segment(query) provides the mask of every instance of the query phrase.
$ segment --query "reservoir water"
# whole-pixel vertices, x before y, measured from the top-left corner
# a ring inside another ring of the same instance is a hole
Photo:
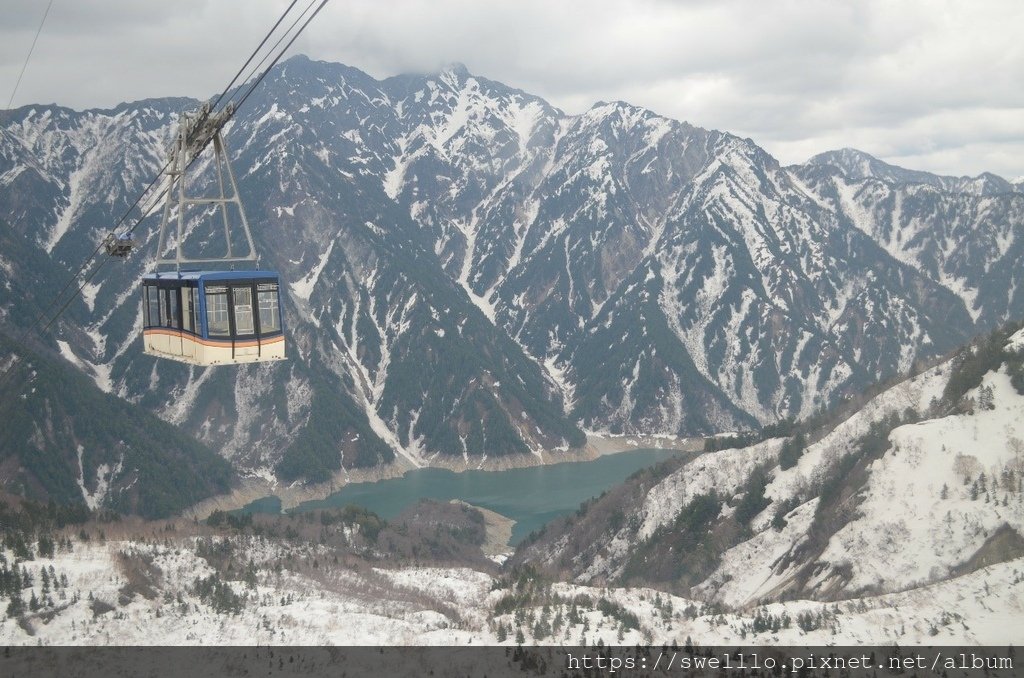
[[[362,506],[390,521],[403,510],[423,498],[445,501],[456,499],[494,511],[515,521],[511,539],[513,545],[554,518],[573,512],[586,500],[595,497],[640,469],[683,454],[675,450],[644,449],[603,456],[591,461],[573,462],[498,471],[467,471],[456,473],[445,469],[429,468],[410,471],[400,477],[373,482],[351,483],[322,500],[305,502],[292,511],[342,507],[351,504]],[[280,510],[280,502],[274,498],[266,498],[248,505],[245,511],[276,512]]]

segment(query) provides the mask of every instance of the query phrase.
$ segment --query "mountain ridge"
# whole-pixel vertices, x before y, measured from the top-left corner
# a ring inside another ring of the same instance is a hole
[[[132,350],[138,315],[133,286],[148,264],[141,256],[102,270],[80,319],[95,346],[68,342],[81,361],[105,366],[112,392],[192,431],[205,444],[221,450],[242,473],[321,481],[345,469],[385,463],[430,464],[440,456],[480,460],[583,445],[582,429],[615,433],[697,435],[759,426],[789,416],[804,416],[925,359],[944,353],[1007,318],[1024,316],[1024,293],[1017,289],[1024,194],[982,195],[963,184],[947,189],[850,176],[824,160],[787,168],[750,140],[669,119],[625,102],[601,104],[573,117],[533,95],[463,71],[376,79],[352,67],[295,57],[278,65],[231,123],[227,138],[258,247],[287,283],[284,305],[293,359],[286,364],[209,372],[154,361]],[[52,259],[72,269],[160,164],[174,114],[159,99],[137,109],[123,103],[107,121],[98,113],[65,114],[71,133],[38,112],[0,125],[0,208]],[[901,207],[915,201],[912,241],[903,238],[907,210],[892,219],[898,195]],[[156,223],[151,216],[136,233],[148,257]],[[31,152],[48,171],[27,181]]]

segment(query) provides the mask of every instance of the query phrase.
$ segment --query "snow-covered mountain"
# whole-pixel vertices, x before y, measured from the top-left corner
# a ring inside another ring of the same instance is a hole
[[[1005,319],[1024,316],[1021,259],[1024,193],[994,177],[957,181],[893,168],[854,151],[825,154],[802,166],[784,167],[750,140],[672,120],[624,103],[600,103],[581,115],[567,115],[541,99],[453,67],[437,74],[401,76],[379,81],[353,68],[295,57],[277,67],[233,120],[227,138],[264,267],[277,270],[288,283],[285,306],[291,360],[280,364],[200,371],[143,356],[136,345],[140,312],[136,281],[155,257],[155,217],[141,225],[142,254],[103,266],[79,307],[58,330],[99,385],[180,425],[251,473],[321,480],[348,468],[391,462],[457,465],[584,444],[582,429],[631,433],[703,434],[744,428],[809,413],[948,350]],[[27,106],[0,116],[0,219],[53,261],[73,271],[161,165],[176,113],[198,102],[169,98],[80,113],[53,106]],[[12,266],[0,267],[5,284],[17,283]],[[9,316],[15,295],[4,294],[0,303]]]
[[[869,236],[897,260],[922,272],[927,278],[956,293],[976,324],[988,328],[1007,320],[1024,317],[1024,297],[1020,291],[1024,276],[1024,241],[1020,237],[1024,220],[1024,195],[1019,188],[992,174],[955,178],[901,170],[848,150],[816,156],[808,164],[792,170],[842,219]],[[858,158],[863,164],[852,163],[851,156]]]
[[[552,525],[516,553],[515,562],[531,564],[582,584],[654,585],[688,597],[737,609],[791,599],[842,600],[910,591],[947,582],[993,564],[1012,560],[1018,570],[1024,556],[1024,329],[1012,335],[1001,331],[949,360],[889,387],[847,418],[785,438],[768,439],[751,446],[714,451],[640,475],[561,522]]]
[[[1024,330],[998,332],[931,369],[892,385],[847,417],[798,434],[664,463],[630,479],[534,536],[506,560],[508,529],[499,516],[464,505],[423,501],[388,523],[357,507],[286,516],[211,516],[207,522],[111,524],[37,505],[19,508],[0,503],[6,533],[0,551],[0,590],[9,600],[0,635],[8,645],[147,644],[157,635],[171,644],[312,644],[559,645],[775,644],[795,646],[857,645],[1011,645],[1019,635],[1024,560]]]

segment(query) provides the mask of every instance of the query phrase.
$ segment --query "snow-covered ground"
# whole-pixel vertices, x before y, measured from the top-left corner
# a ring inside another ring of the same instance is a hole
[[[816,575],[801,587],[850,599],[864,594],[906,591],[951,578],[987,548],[1000,551],[999,535],[1024,533],[1024,494],[1019,483],[1024,469],[1024,397],[1017,393],[1004,369],[986,374],[981,385],[965,395],[980,404],[984,389],[992,401],[991,408],[977,405],[972,413],[954,414],[897,427],[889,435],[890,448],[867,467],[864,487],[846,502],[853,515],[831,535],[820,554],[803,545],[822,536],[813,526],[818,501],[816,487],[837,473],[838,461],[858,450],[858,439],[867,432],[871,423],[909,408],[926,413],[933,400],[940,398],[952,368],[945,362],[878,395],[852,416],[807,449],[791,469],[776,468],[764,494],[772,502],[750,523],[754,536],[725,551],[717,568],[696,590],[710,600],[737,608],[777,595],[810,562]],[[659,506],[659,524],[671,520],[693,493],[708,489],[706,467],[716,460],[709,454],[665,479],[649,493],[646,506]],[[716,453],[722,460],[720,477],[711,486],[728,489],[740,486],[763,455],[763,443],[753,447]],[[783,506],[791,507],[781,530],[771,524],[776,511]],[[1009,345],[1021,340],[1018,332]]]
[[[110,541],[103,543],[76,543],[74,551],[23,563],[35,580],[21,595],[27,603],[33,594],[43,601],[41,569],[53,565],[57,578],[66,575],[69,586],[48,593],[54,603],[19,619],[5,618],[0,622],[0,644],[227,645],[272,644],[318,645],[411,644],[467,644],[480,641],[481,635],[472,628],[482,623],[477,617],[470,626],[458,619],[468,598],[477,599],[490,583],[486,576],[468,569],[433,572],[360,573],[324,564],[306,572],[262,570],[254,588],[241,581],[227,580],[236,594],[249,596],[240,613],[218,612],[194,593],[194,582],[215,572],[204,558],[197,556],[194,543],[155,546],[144,543]],[[126,551],[150,556],[158,574],[154,595],[123,593],[130,580],[118,554]],[[279,548],[252,544],[247,555],[266,564],[284,554]],[[415,585],[426,579],[451,582],[441,589],[434,580],[427,595]],[[316,548],[303,555],[316,558]]]
[[[215,572],[196,552],[195,541],[186,539],[175,542],[130,541],[76,542],[74,550],[23,563],[34,578],[32,588],[23,590],[23,598],[53,599],[38,611],[0,620],[0,644],[87,645],[250,645],[254,644],[309,645],[438,645],[515,644],[517,627],[522,629],[525,644],[596,642],[615,644],[685,642],[686,637],[703,644],[742,642],[813,645],[848,644],[998,644],[1019,641],[1019,623],[1024,613],[1024,558],[994,565],[961,577],[904,592],[831,603],[798,600],[728,613],[713,612],[701,603],[645,588],[607,588],[556,583],[547,590],[547,598],[525,605],[519,623],[512,612],[495,616],[494,607],[510,592],[489,575],[466,568],[409,567],[396,569],[353,568],[331,564],[322,547],[308,546],[290,552],[295,562],[316,560],[318,567],[277,570],[269,565],[286,555],[279,545],[252,539],[236,559],[239,564],[251,557],[259,572],[254,585],[228,579],[231,589],[249,599],[237,614],[216,611],[194,592],[194,581]],[[148,571],[155,574],[151,593],[125,593],[133,579],[125,568],[123,553],[151,562]],[[781,621],[779,630],[754,633],[754,617],[771,615]],[[41,571],[53,565],[57,580],[68,582],[44,594]],[[624,623],[622,613],[599,611],[602,601],[635,616],[636,624]],[[535,623],[543,619],[556,628],[539,640],[533,636]],[[578,601],[579,619],[570,624],[570,600]],[[499,641],[499,626],[507,630]],[[810,620],[801,629],[800,617]]]
[[[859,410],[806,446],[788,469],[782,469],[777,456],[786,440],[768,440],[748,447],[704,453],[643,491],[641,498],[615,508],[632,516],[613,532],[606,531],[599,544],[579,554],[570,534],[554,534],[549,541],[533,545],[522,561],[566,571],[577,585],[622,581],[624,571],[636,578],[634,555],[646,549],[662,561],[685,557],[665,550],[662,533],[698,495],[714,493],[720,498],[719,524],[737,537],[716,547],[715,540],[730,537],[719,531],[699,548],[722,549],[686,595],[725,612],[720,617],[692,615],[681,623],[696,642],[739,642],[766,624],[752,622],[751,614],[790,620],[791,628],[781,627],[758,642],[820,643],[997,643],[1013,639],[1013,632],[998,627],[1003,622],[1019,629],[1024,598],[1022,536],[1024,532],[1024,396],[1015,389],[1008,372],[1013,359],[982,376],[981,383],[955,402],[943,401],[944,391],[953,374],[962,382],[966,375],[955,358],[899,383],[867,401]],[[762,510],[738,526],[727,523],[744,493],[757,492],[751,476],[758,467],[767,474]],[[649,629],[657,643],[672,638],[668,625]],[[1024,332],[1018,332],[1007,341],[1008,351],[1024,349]],[[621,602],[639,593],[620,589]]]
[[[821,559],[850,566],[853,575],[848,587],[853,590],[874,586],[899,589],[916,583],[941,579],[976,552],[1003,525],[1024,533],[1024,494],[1020,493],[1016,478],[1024,468],[1024,398],[1018,395],[1004,372],[987,374],[980,388],[993,388],[993,409],[977,408],[974,414],[951,416],[896,428],[889,436],[893,449],[870,466],[870,481],[859,508],[861,516],[834,535]],[[865,558],[856,554],[871,552],[875,557]]]

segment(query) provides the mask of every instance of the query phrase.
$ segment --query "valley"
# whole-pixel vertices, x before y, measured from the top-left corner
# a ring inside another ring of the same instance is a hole
[[[158,217],[140,221],[135,255],[106,263],[42,334],[28,331],[162,163],[179,114],[201,103],[191,98],[146,99],[103,110],[32,104],[0,113],[0,641],[9,645],[190,644],[630,645],[635,644],[1013,644],[1024,604],[1024,182],[995,176],[953,177],[900,168],[848,147],[785,166],[752,139],[670,118],[624,101],[599,102],[577,115],[460,66],[379,79],[350,66],[296,56],[277,64],[224,131],[263,267],[280,273],[286,360],[204,369],[143,354],[140,278],[156,266]],[[191,192],[217,183],[216,167],[201,159]],[[186,233],[202,232],[201,213],[188,215]],[[216,251],[218,241],[197,237],[199,251]]]
[[[0,522],[6,528],[1,564],[9,605],[0,635],[8,643],[135,644],[151,642],[154,627],[172,644],[427,644],[719,644],[723,642],[802,645],[857,644],[1013,644],[1024,599],[1024,442],[1024,329],[1000,330],[929,369],[880,391],[853,414],[758,442],[674,458],[644,470],[521,541],[510,557],[495,553],[494,532],[507,526],[467,504],[421,499],[387,520],[354,505],[280,515],[212,513],[208,519],[151,521],[34,505],[8,497]]]

